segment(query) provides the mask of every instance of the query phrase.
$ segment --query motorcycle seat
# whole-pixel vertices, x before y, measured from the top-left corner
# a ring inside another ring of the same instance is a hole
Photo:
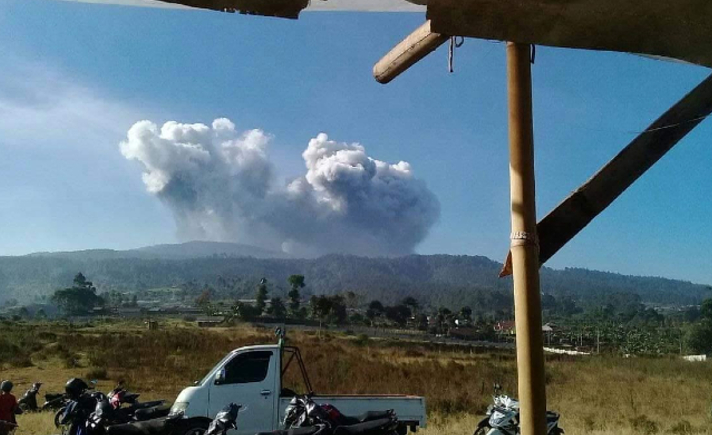
[[[170,412],[170,407],[164,406],[154,406],[154,407],[143,409],[137,409],[134,413],[134,418],[139,421],[145,421],[167,416]]]
[[[390,418],[383,418],[385,419],[374,420],[352,425],[340,426],[334,430],[334,435],[363,435],[383,430],[386,427],[393,424],[394,420]]]
[[[165,400],[158,400],[156,401],[144,402],[132,404],[131,407],[132,408],[137,410],[142,409],[152,408],[159,407],[165,404]]]

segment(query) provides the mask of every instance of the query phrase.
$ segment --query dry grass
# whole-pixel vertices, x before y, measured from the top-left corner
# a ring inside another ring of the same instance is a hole
[[[499,381],[509,393],[516,395],[516,372],[513,354],[476,351],[462,348],[381,340],[368,340],[325,334],[320,337],[306,333],[290,333],[291,343],[301,346],[315,389],[322,393],[409,393],[426,396],[430,422],[423,435],[471,434],[490,400],[492,383]],[[562,414],[561,426],[570,434],[674,434],[711,433],[709,414],[712,392],[712,366],[707,363],[690,363],[672,358],[622,358],[608,357],[579,359],[556,357],[547,361],[548,407]],[[243,345],[275,342],[271,331],[243,326],[206,330],[173,322],[158,331],[146,331],[138,325],[126,324],[73,329],[55,328],[52,339],[35,341],[30,356],[32,367],[13,367],[12,361],[6,361],[3,376],[17,381],[19,392],[34,381],[45,381],[45,391],[58,391],[69,376],[83,376],[91,370],[105,371],[109,379],[100,383],[100,388],[107,391],[117,379],[123,379],[147,399],[163,397],[172,399],[184,387],[203,376],[227,351]],[[18,434],[47,435],[54,432],[50,415],[21,416]],[[296,371],[291,371],[287,384],[297,388]],[[44,326],[33,329],[34,336],[42,335]]]

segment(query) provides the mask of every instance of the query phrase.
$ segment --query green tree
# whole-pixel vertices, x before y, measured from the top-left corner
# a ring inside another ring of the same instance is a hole
[[[280,297],[274,297],[270,299],[270,305],[268,309],[267,308],[267,313],[271,316],[278,319],[283,319],[286,317],[287,311],[284,303]]]
[[[257,291],[256,298],[256,302],[255,306],[258,312],[261,314],[265,311],[266,306],[266,302],[268,298],[267,280],[266,278],[262,278],[258,286]]]
[[[238,301],[233,308],[234,315],[244,320],[248,321],[253,319],[261,315],[257,311],[256,307],[252,305],[243,303]]]
[[[369,304],[366,312],[366,316],[372,323],[378,317],[384,314],[385,310],[384,306],[380,301],[376,300],[372,300]]]
[[[685,338],[686,347],[692,352],[700,354],[707,354],[712,353],[712,321],[705,319],[691,327],[688,331]]]
[[[289,300],[289,309],[290,315],[296,318],[300,316],[301,310],[300,311],[301,298],[300,289],[305,287],[305,279],[303,275],[291,275],[288,279],[291,289],[288,294]]]
[[[705,299],[701,304],[699,312],[701,317],[707,320],[712,321],[712,299]]]
[[[359,307],[362,296],[357,294],[352,291],[348,291],[344,294],[345,302],[347,308],[354,309],[358,308]]]
[[[408,296],[402,300],[401,304],[406,306],[410,309],[412,313],[417,313],[420,307],[419,302],[414,297],[410,296]]]
[[[87,280],[85,276],[80,272],[75,276],[73,281],[74,285],[73,287],[78,288],[89,289],[94,288],[93,283]]]
[[[103,305],[103,299],[96,294],[96,289],[91,282],[86,279],[83,274],[79,273],[74,278],[73,287],[57,290],[54,294],[52,299],[66,315],[82,315],[90,313],[93,308]]]
[[[385,317],[400,326],[404,326],[412,314],[410,309],[407,305],[400,304],[400,305],[385,307]]]
[[[210,304],[212,296],[210,289],[205,288],[203,291],[196,299],[195,302],[198,307],[203,308],[204,308]]]
[[[472,310],[469,306],[466,306],[462,307],[459,313],[459,315],[460,319],[464,320],[469,323],[472,322]]]
[[[347,319],[347,312],[343,297],[339,295],[331,296],[332,297],[321,295],[323,296],[311,296],[310,301],[311,317],[322,322],[341,324]]]

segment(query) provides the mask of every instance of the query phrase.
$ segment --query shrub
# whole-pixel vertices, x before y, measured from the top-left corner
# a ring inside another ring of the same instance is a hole
[[[590,415],[584,417],[583,421],[584,427],[586,432],[591,432],[595,430],[596,426],[594,418]]]
[[[70,369],[74,368],[78,368],[80,367],[80,363],[79,358],[75,355],[71,353],[68,353],[62,357],[62,361],[65,368]]]
[[[85,375],[86,379],[93,380],[108,380],[109,378],[108,373],[106,368],[91,368]]]
[[[686,420],[682,420],[677,423],[671,427],[670,432],[677,435],[687,435],[693,433],[692,426],[690,422]]]
[[[18,354],[10,359],[9,363],[14,367],[20,368],[24,368],[33,366],[33,365],[32,361],[28,355],[24,354]]]
[[[57,336],[55,333],[43,331],[37,334],[37,338],[44,341],[55,341],[57,340]]]
[[[659,425],[654,421],[650,419],[645,415],[640,415],[630,419],[630,423],[635,432],[640,433],[647,435],[653,435],[659,432]]]
[[[359,334],[355,340],[354,339],[354,344],[361,346],[367,345],[369,342],[369,337],[365,334]]]

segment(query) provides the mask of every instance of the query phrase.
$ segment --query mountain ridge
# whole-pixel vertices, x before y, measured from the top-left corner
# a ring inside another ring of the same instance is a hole
[[[264,276],[270,281],[273,295],[286,296],[288,275],[305,274],[307,285],[306,294],[333,294],[348,291],[363,295],[366,300],[377,299],[387,302],[395,302],[406,296],[414,296],[425,304],[453,306],[464,304],[496,306],[504,309],[511,304],[511,279],[498,279],[502,264],[483,256],[450,255],[444,254],[370,258],[339,254],[332,254],[316,258],[268,258],[273,252],[243,245],[212,242],[190,242],[185,244],[159,245],[123,251],[107,250],[91,250],[56,253],[38,253],[17,257],[0,257],[0,302],[13,298],[27,303],[51,295],[54,290],[70,285],[75,274],[81,272],[94,282],[100,292],[113,291],[140,293],[155,288],[178,287],[196,290],[208,285],[224,298],[251,296],[257,283]],[[586,304],[606,304],[615,294],[633,294],[646,303],[687,305],[696,304],[710,295],[712,287],[669,278],[643,277],[577,268],[558,270],[544,267],[541,271],[543,293],[570,298]]]

